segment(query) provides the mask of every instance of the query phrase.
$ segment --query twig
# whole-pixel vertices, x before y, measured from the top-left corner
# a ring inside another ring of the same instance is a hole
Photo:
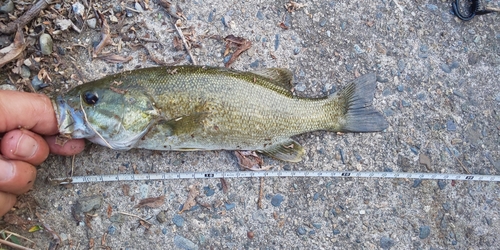
[[[182,31],[177,25],[177,20],[174,24],[175,29],[176,27],[177,32],[179,35],[187,52],[190,57],[193,64],[193,65],[197,65],[197,63],[191,52],[190,48],[189,47]],[[178,20],[180,20],[179,18]]]
[[[9,34],[16,32],[18,26],[22,28],[23,27],[34,18],[37,17],[40,12],[41,11],[49,6],[49,1],[47,0],[40,0],[35,4],[26,12],[20,17],[6,25],[4,25],[0,24],[0,33]]]
[[[11,247],[15,249],[28,250],[33,250],[32,248],[28,248],[11,242],[1,239],[0,240],[0,244],[1,244]]]
[[[77,155],[73,155],[72,157],[71,170],[71,176],[69,177],[73,177],[74,171],[75,157]]]
[[[35,242],[31,240],[30,239],[16,233],[5,230],[0,230],[0,233],[5,233],[9,235],[5,240],[7,240],[11,235],[21,238],[34,244],[35,244]]]
[[[262,203],[263,195],[264,183],[264,179],[262,176],[260,179],[260,186],[258,202],[258,208],[261,209],[263,208]]]
[[[124,212],[118,212],[118,213],[129,216],[135,217],[151,225],[153,224],[147,221],[147,220],[136,215]]]

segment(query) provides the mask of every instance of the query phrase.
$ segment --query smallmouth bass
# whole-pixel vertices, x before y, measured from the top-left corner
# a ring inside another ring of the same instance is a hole
[[[371,106],[376,86],[376,75],[372,73],[361,76],[348,85],[342,90],[324,98],[303,98],[294,96],[291,90],[293,77],[292,72],[286,69],[272,68],[249,72],[238,71],[230,69],[204,66],[175,66],[137,69],[112,75],[75,87],[67,93],[52,99],[61,136],[67,138],[86,138],[92,142],[118,150],[127,150],[133,148],[141,148],[153,150],[250,150],[257,151],[284,161],[296,162],[300,161],[305,152],[302,146],[290,138],[295,135],[318,130],[342,132],[375,132],[383,130],[389,126],[382,114]]]

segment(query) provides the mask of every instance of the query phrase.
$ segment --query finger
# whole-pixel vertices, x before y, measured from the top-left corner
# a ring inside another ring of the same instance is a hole
[[[85,146],[85,141],[82,139],[76,139],[70,140],[65,143],[62,145],[58,145],[56,142],[56,137],[58,136],[46,136],[45,139],[49,147],[51,153],[57,154],[60,155],[69,156],[77,154],[83,151],[83,150]]]
[[[58,133],[57,121],[51,101],[46,95],[20,92],[16,91],[0,91],[0,117],[2,120],[0,123],[0,133],[18,128],[23,128],[28,129],[40,134],[53,135]]]
[[[0,217],[1,217],[5,214],[10,211],[11,208],[15,205],[16,201],[16,196],[12,194],[1,192],[0,193]]]
[[[28,163],[23,161],[11,160],[0,159],[0,192],[5,192],[13,194],[19,195],[26,192],[30,190],[33,185],[36,178],[36,170],[33,166]]]
[[[17,129],[7,132],[3,137],[0,143],[0,151],[3,156],[8,159],[13,160],[19,160],[27,162],[33,165],[38,165],[42,163],[48,156],[49,152],[49,148],[46,141],[40,136],[28,130],[22,129]]]

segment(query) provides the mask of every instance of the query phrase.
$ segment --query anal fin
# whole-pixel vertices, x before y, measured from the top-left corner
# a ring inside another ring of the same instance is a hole
[[[289,139],[281,143],[269,146],[264,150],[259,150],[259,152],[274,158],[284,161],[293,162],[297,162],[301,161],[303,156],[305,152],[304,148],[297,142],[291,139]]]

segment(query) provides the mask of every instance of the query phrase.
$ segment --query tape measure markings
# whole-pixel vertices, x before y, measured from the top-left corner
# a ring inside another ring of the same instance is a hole
[[[129,174],[102,175],[86,176],[77,176],[65,178],[55,178],[50,180],[60,184],[79,183],[107,182],[126,181],[164,180],[189,179],[233,178],[273,177],[332,177],[337,178],[341,177],[354,178],[380,178],[393,179],[397,178],[416,179],[429,179],[477,181],[500,182],[500,175],[486,175],[464,174],[428,173],[383,172],[368,172],[346,171],[222,171],[220,172],[188,172],[166,173]]]

